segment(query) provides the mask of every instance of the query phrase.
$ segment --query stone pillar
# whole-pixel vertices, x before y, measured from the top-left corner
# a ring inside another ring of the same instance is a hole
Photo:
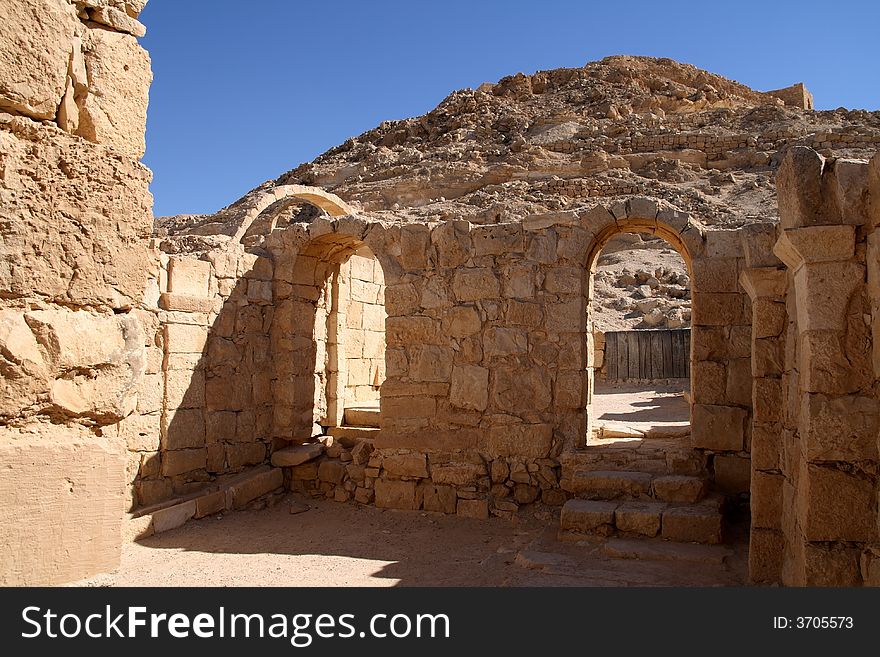
[[[850,225],[811,226],[783,229],[774,251],[789,266],[795,316],[793,336],[797,343],[793,353],[793,371],[788,377],[787,404],[790,414],[795,414],[794,434],[787,437],[782,456],[786,480],[783,485],[783,523],[786,540],[782,578],[788,585],[853,585],[861,582],[859,565],[862,549],[857,545],[877,541],[876,483],[878,400],[869,394],[872,376],[868,352],[861,353],[870,341],[869,327],[865,323],[865,277],[864,248],[857,248],[855,227]]]
[[[782,559],[784,540],[782,529],[781,497],[784,479],[780,459],[782,427],[781,421],[783,364],[787,316],[785,304],[785,293],[787,286],[786,271],[773,267],[757,267],[744,270],[740,277],[741,284],[751,298],[752,314],[751,366],[752,378],[751,484],[750,488],[751,524],[749,558],[749,577],[753,583],[775,583],[781,581]]]

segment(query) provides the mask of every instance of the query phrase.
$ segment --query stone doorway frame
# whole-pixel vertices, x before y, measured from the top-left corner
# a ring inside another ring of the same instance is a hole
[[[685,262],[690,280],[692,328],[695,324],[698,303],[695,291],[695,281],[693,261],[690,251],[680,233],[670,226],[656,219],[645,219],[637,216],[622,218],[601,228],[595,235],[588,251],[584,271],[586,278],[582,286],[586,293],[584,327],[583,333],[585,342],[586,366],[584,373],[585,381],[585,407],[586,427],[575,447],[585,449],[593,426],[593,398],[595,381],[594,366],[595,360],[593,331],[593,307],[595,274],[599,256],[606,245],[616,236],[627,233],[648,235],[661,238],[682,257]],[[694,386],[694,342],[692,339],[689,352],[691,386]],[[689,422],[693,420],[693,404],[690,403]]]

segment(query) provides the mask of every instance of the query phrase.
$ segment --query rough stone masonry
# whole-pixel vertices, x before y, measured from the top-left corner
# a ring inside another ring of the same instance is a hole
[[[751,503],[750,572],[753,582],[798,585],[877,585],[880,581],[878,486],[880,298],[876,228],[880,220],[880,116],[860,111],[816,112],[802,84],[765,94],[672,60],[614,57],[579,68],[521,74],[452,95],[426,116],[386,123],[263,185],[214,215],[152,219],[148,170],[140,164],[150,72],[137,15],[145,3],[116,0],[13,0],[0,7],[0,211],[3,221],[0,279],[0,459],[0,583],[65,582],[116,567],[123,541],[251,502],[284,487],[346,502],[481,517],[511,518],[523,504],[559,506],[576,497],[595,497],[614,475],[584,477],[571,466],[609,457],[589,444],[593,367],[592,271],[601,248],[623,232],[662,236],[688,265],[692,299],[691,434],[650,464],[666,469],[623,480],[629,493],[682,502],[711,494]],[[648,517],[630,504],[604,502],[601,531],[637,529],[693,541],[706,515],[688,508]]]

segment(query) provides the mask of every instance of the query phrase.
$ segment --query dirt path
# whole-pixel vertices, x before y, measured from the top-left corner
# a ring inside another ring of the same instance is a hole
[[[124,546],[121,567],[113,573],[77,583],[92,586],[472,586],[707,586],[744,584],[746,547],[741,543],[730,551],[725,563],[690,563],[609,558],[602,554],[602,542],[580,544],[556,540],[557,509],[523,510],[514,522],[495,518],[483,521],[417,512],[392,511],[324,500],[308,500],[288,495],[274,506],[258,511],[243,511],[187,523],[184,527]],[[309,505],[309,510],[291,515],[290,503]]]

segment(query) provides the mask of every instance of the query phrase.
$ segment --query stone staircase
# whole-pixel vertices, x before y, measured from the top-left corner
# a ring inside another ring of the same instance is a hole
[[[560,486],[574,498],[566,502],[561,511],[559,537],[564,540],[579,540],[588,537],[656,538],[686,543],[719,544],[723,539],[724,517],[724,497],[710,493],[705,457],[687,446],[687,441],[618,441],[594,441],[588,448],[563,455]]]
[[[328,430],[328,435],[332,436],[344,447],[350,449],[360,442],[365,441],[371,442],[378,436],[380,413],[378,404],[365,404],[354,406],[349,406],[344,409],[344,426],[332,427]]]

